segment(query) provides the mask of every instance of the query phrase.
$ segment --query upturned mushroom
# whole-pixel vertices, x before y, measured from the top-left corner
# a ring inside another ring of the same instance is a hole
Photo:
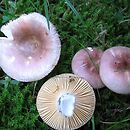
[[[48,26],[46,18],[40,14],[33,12],[35,13],[25,14],[21,16],[15,20],[11,21],[6,25],[1,26],[1,30],[5,35],[7,37],[1,37],[0,40],[0,65],[4,72],[11,77],[19,81],[25,81],[23,82],[33,81],[41,79],[50,73],[58,62],[60,56],[61,46],[59,37],[54,26],[51,22],[49,22],[50,26],[50,29],[48,29]]]
[[[88,122],[92,116],[95,108],[95,95],[93,89],[87,81],[78,77],[77,75],[71,74],[63,74],[53,77],[44,83],[40,90],[39,90],[36,102],[37,109],[40,115],[44,122],[48,124],[51,127],[58,130],[71,130],[76,129],[80,127]]]
[[[99,73],[100,58],[101,58],[103,52],[102,51],[102,50],[95,48],[87,47],[89,48],[82,49],[77,52],[74,56],[72,60],[72,65],[71,63],[73,73],[88,81],[91,85],[95,89],[104,87],[104,85],[102,81],[101,80]]]
[[[130,48],[121,46],[118,46],[107,49],[105,52],[104,51],[102,58],[101,57],[100,70],[100,75],[103,82],[106,86],[107,87],[111,90],[117,93],[122,94],[129,94],[130,92]]]

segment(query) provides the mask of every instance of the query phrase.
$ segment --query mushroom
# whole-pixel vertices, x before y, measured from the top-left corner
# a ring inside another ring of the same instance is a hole
[[[44,122],[48,124],[51,127],[55,129],[62,130],[69,130],[76,129],[87,123],[90,119],[91,118],[95,108],[95,95],[93,89],[87,81],[78,77],[77,75],[71,74],[62,74],[54,77],[53,77],[44,83],[40,90],[39,90],[36,102],[37,109],[40,115]]]
[[[104,87],[104,85],[102,81],[101,80],[99,73],[99,69],[100,59],[102,55],[102,50],[95,48],[87,47],[89,48],[82,49],[77,52],[74,56],[72,60],[72,65],[71,63],[73,73],[88,81],[94,89],[100,88]]]
[[[116,46],[106,50],[103,54],[102,59],[101,57],[100,70],[100,75],[102,80],[107,87],[113,91],[120,94],[126,94],[130,93],[130,48],[121,46]]]
[[[21,15],[20,17],[15,20],[11,21],[6,25],[1,26],[1,31],[8,37],[1,37],[0,40],[0,53],[1,51],[0,58],[0,65],[3,70],[7,74],[11,77],[19,81],[23,81],[25,82],[38,80],[44,77],[51,72],[59,60],[61,48],[60,40],[58,35],[53,24],[49,22],[50,26],[50,30],[49,31],[47,21],[45,17],[38,13],[33,12],[33,13]]]

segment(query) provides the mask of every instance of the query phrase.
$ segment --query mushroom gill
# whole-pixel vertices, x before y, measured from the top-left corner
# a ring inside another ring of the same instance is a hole
[[[37,96],[36,104],[39,114],[43,121],[51,127],[58,130],[72,130],[80,128],[82,126],[88,122],[91,118],[94,112],[95,108],[95,95],[93,89],[89,83],[85,80],[78,77],[77,75],[71,74],[65,73],[67,74],[61,74],[51,78],[44,83],[40,89]]]

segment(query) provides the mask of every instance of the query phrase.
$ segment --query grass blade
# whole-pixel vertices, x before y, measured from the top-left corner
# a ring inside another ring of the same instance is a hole
[[[92,124],[92,130],[95,130],[95,124],[94,119],[94,115],[93,115],[91,120]]]
[[[121,121],[117,122],[110,122],[100,121],[101,123],[106,124],[118,124],[123,123],[129,121],[130,121],[130,118],[128,118]]]
[[[47,0],[44,0],[44,6],[45,14],[47,21],[49,31],[50,29],[49,16],[48,5],[48,4]]]
[[[38,9],[32,1],[33,0],[29,0],[29,2],[36,11],[38,11]]]
[[[83,21],[79,13],[75,8],[71,2],[69,1],[71,0],[65,0],[66,4],[70,7],[73,12],[81,21],[82,23]]]
[[[72,37],[82,48],[83,46],[83,48],[87,53],[91,61],[95,68],[98,74],[98,67],[95,63],[95,62],[91,56],[90,55],[88,51],[85,46],[73,37]]]
[[[111,130],[117,127],[118,126],[119,126],[123,123],[130,121],[130,116],[128,116],[128,117],[122,120],[117,122],[118,121],[114,122],[110,122],[106,121],[108,122],[102,121],[99,122],[101,123],[109,125],[112,125],[104,130]]]

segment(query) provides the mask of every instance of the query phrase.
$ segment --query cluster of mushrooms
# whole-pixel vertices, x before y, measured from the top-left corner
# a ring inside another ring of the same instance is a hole
[[[88,47],[77,52],[72,60],[72,69],[74,74],[69,73],[57,75],[51,78],[44,83],[38,93],[36,103],[37,109],[43,121],[53,128],[60,130],[71,130],[76,129],[82,126],[89,121],[93,114],[95,107],[95,95],[93,89],[101,88],[106,86],[115,92],[123,94],[127,94],[130,93],[130,48],[118,46],[109,49],[104,52],[103,53],[100,49]],[[61,45],[59,37],[53,24],[49,21],[50,28],[48,28],[48,24],[46,18],[40,14],[33,12],[35,13],[25,14],[16,19],[1,27],[1,32],[3,32],[6,37],[0,37],[0,65],[4,72],[12,78],[19,81],[25,82],[29,82],[39,80],[43,78],[51,72],[57,64],[60,57]]]
[[[89,47],[81,50],[76,53],[72,61],[72,69],[74,73],[74,74],[78,75],[88,81],[92,86],[95,89],[101,88],[105,86],[109,88],[111,90],[117,93],[122,94],[129,94],[130,92],[130,48],[122,46],[116,46],[111,48],[110,48],[103,52],[102,50],[95,48],[93,48]]]

